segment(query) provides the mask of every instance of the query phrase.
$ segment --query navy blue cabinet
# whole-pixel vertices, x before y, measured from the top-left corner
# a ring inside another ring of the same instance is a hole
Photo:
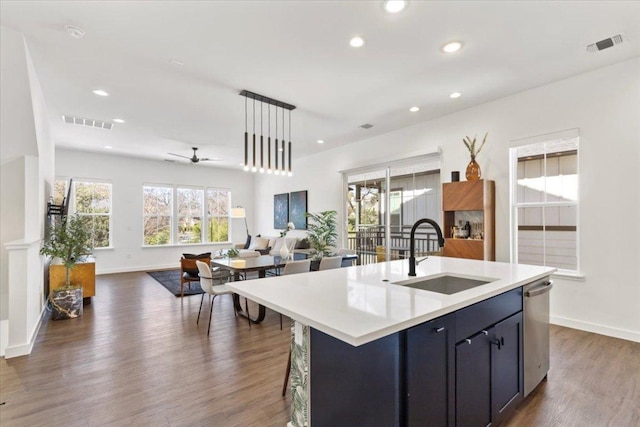
[[[406,339],[406,426],[453,426],[455,419],[454,413],[455,335],[455,315],[448,315],[408,329]]]
[[[486,334],[480,332],[474,336],[467,338],[456,345],[456,370],[455,374],[456,382],[455,396],[456,418],[456,425],[461,427],[486,426],[491,423],[491,353],[490,344]]]
[[[523,398],[522,361],[522,312],[519,312],[497,323],[456,344],[456,426],[466,427],[496,425],[508,417]]]

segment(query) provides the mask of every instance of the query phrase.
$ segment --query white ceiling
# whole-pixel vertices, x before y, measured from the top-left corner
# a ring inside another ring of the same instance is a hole
[[[114,148],[109,152],[168,160],[167,151],[191,156],[191,146],[200,146],[199,156],[224,158],[215,165],[235,167],[243,160],[244,98],[237,94],[244,88],[297,106],[292,115],[293,159],[421,122],[531,88],[640,55],[640,2],[621,2],[411,1],[407,9],[396,16],[384,13],[381,1],[64,1],[1,1],[1,24],[24,33],[39,77],[50,114],[53,135],[58,147],[104,152],[106,144]],[[126,124],[115,124],[112,131],[64,124],[60,117],[65,114],[101,120],[126,119]],[[586,45],[623,32],[625,42],[598,53],[587,53]],[[439,48],[450,40],[463,40],[465,48],[454,54],[443,54]],[[75,25],[87,31],[83,39],[70,38],[64,25]],[[347,43],[353,35],[363,35],[367,44],[356,50]],[[91,93],[99,87],[112,95],[105,98]],[[422,107],[418,114],[407,111],[413,104]],[[459,99],[448,98],[454,90],[463,93]],[[358,126],[368,122],[375,126],[367,131]],[[170,63],[170,58],[183,62],[181,67]]]

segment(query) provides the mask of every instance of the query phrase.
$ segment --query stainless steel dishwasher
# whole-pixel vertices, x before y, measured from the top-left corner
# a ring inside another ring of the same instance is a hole
[[[553,286],[552,282],[548,277],[526,285],[523,288],[524,309],[523,307],[524,323],[524,396],[528,396],[546,376],[549,369],[549,347],[550,343],[549,328],[549,293]]]

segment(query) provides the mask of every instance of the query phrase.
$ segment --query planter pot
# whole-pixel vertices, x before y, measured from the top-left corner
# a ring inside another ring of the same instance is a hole
[[[52,313],[51,318],[54,320],[62,320],[76,318],[83,314],[83,290],[81,286],[76,288],[59,288],[51,291],[50,298]]]

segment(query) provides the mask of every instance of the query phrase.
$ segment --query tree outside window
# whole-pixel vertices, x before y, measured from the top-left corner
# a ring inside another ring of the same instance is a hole
[[[143,186],[143,193],[144,239],[144,245],[166,245],[171,243],[172,207],[172,200],[173,188],[167,187]]]
[[[109,183],[79,181],[74,183],[75,212],[86,222],[88,227],[91,231],[92,242],[93,248],[102,248],[111,246],[110,228],[111,224],[111,203],[112,185]]]
[[[207,210],[208,224],[206,236],[205,238],[207,242],[224,242],[229,241],[229,219],[230,193],[226,190],[209,188],[206,193],[207,201]]]
[[[177,188],[177,195],[178,219],[178,243],[183,244],[198,243],[202,243],[202,228],[203,206],[203,190],[190,188]]]

